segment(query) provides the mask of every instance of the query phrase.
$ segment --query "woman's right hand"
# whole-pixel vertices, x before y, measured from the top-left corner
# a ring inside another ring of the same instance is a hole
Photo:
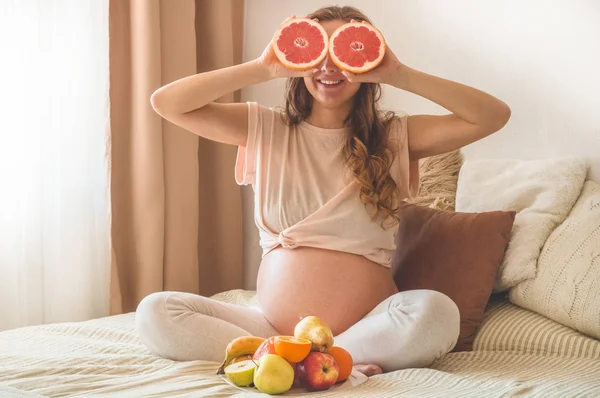
[[[305,77],[312,76],[319,69],[310,69],[306,71],[298,71],[285,67],[279,60],[275,54],[273,47],[273,38],[261,55],[257,60],[258,64],[265,68],[271,78]],[[287,18],[284,23],[290,19],[295,17]]]

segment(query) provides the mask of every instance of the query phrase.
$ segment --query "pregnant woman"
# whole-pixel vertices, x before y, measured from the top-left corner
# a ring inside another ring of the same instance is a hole
[[[259,308],[253,309],[219,302],[202,296],[180,292],[159,292],[147,296],[137,309],[137,327],[142,340],[155,354],[176,360],[198,360],[222,361],[226,345],[236,337],[250,334],[263,337],[293,334],[294,325],[304,316],[315,315],[326,321],[335,335],[335,344],[349,350],[358,370],[368,375],[411,367],[424,367],[454,348],[459,334],[459,310],[453,301],[439,292],[428,290],[398,292],[389,272],[390,262],[395,246],[399,202],[416,194],[418,187],[418,159],[452,151],[492,134],[504,126],[510,117],[510,108],[497,98],[471,87],[421,72],[400,62],[389,47],[380,66],[360,76],[339,70],[327,57],[317,69],[301,73],[282,66],[269,44],[259,58],[239,65],[186,77],[160,88],[152,96],[152,106],[162,117],[204,138],[239,147],[234,173],[238,184],[251,184],[255,193],[255,219],[263,252],[257,283]],[[437,103],[449,111],[447,115],[420,115],[400,116],[378,110],[381,83],[413,93]],[[253,103],[224,104],[213,102],[228,93],[277,78],[287,78],[285,104],[281,112]],[[329,35],[344,22],[370,20],[353,7],[326,7],[307,16],[317,20]]]

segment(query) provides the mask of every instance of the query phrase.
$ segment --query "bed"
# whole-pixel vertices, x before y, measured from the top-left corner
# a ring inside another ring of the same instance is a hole
[[[376,376],[349,391],[314,393],[306,395],[329,397],[496,397],[520,396],[559,397],[600,397],[600,342],[533,312],[511,304],[503,293],[492,297],[486,310],[486,317],[477,335],[473,351],[450,353],[426,369],[409,369]],[[135,331],[135,313],[130,313],[82,322],[36,326],[0,332],[0,396],[33,397],[93,396],[130,397],[171,397],[182,396],[205,397],[240,397],[249,395],[229,385],[216,375],[218,364],[204,361],[176,362],[154,356],[142,345]],[[212,297],[216,299],[248,306],[253,303],[255,291],[231,290]]]
[[[476,333],[472,351],[452,352],[439,359],[428,368],[400,370],[369,378],[365,383],[346,391],[334,390],[304,395],[328,397],[600,397],[600,191],[600,181],[586,181],[587,168],[577,162],[550,159],[546,161],[484,160],[461,163],[449,157],[450,163],[432,163],[454,179],[445,179],[451,203],[456,197],[456,211],[483,211],[487,208],[513,208],[518,205],[518,226],[511,238],[514,250],[508,250],[500,271],[500,282],[507,285],[520,274],[511,272],[531,268],[532,276],[482,301],[483,320]],[[258,393],[247,393],[228,384],[216,372],[219,364],[205,361],[176,362],[153,355],[141,342],[135,330],[135,312],[81,322],[40,325],[0,332],[0,397],[79,397],[98,396],[121,397],[227,397],[262,396]],[[212,296],[217,300],[248,306],[256,306],[256,293],[251,290],[231,290]],[[438,189],[442,184],[438,174],[424,173]],[[439,203],[440,193],[431,194],[433,204]],[[427,178],[422,178],[422,186],[427,188]]]

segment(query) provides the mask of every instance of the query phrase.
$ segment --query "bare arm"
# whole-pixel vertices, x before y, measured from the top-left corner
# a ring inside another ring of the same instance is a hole
[[[260,57],[255,60],[238,65],[194,75],[177,80],[158,89],[151,97],[151,103],[156,112],[169,121],[186,129],[202,137],[218,142],[240,146],[246,146],[248,124],[247,105],[238,103],[228,104],[213,102],[220,97],[248,86],[280,77],[307,76],[313,73],[312,71],[300,72],[289,70],[282,65],[274,54],[270,43]]]
[[[248,126],[246,105],[238,103],[226,104],[212,102],[220,97],[249,85],[269,80],[268,71],[255,61],[243,64],[185,77],[160,88],[151,96],[151,103],[156,112],[169,121],[186,129],[202,137],[215,141],[234,145],[245,146]]]
[[[455,150],[481,139],[501,129],[509,120],[511,112],[507,104],[489,94],[469,86],[434,76],[403,66],[396,75],[393,85],[426,98],[442,106],[453,113],[446,115],[413,115],[408,117],[408,131],[411,159],[417,159],[427,157]]]
[[[350,81],[385,83],[421,96],[435,102],[451,112],[447,115],[412,115],[408,117],[409,148],[411,161],[455,150],[481,139],[501,129],[509,120],[511,112],[507,104],[489,94],[469,86],[427,74],[409,67],[401,63],[389,48],[381,64],[373,70],[361,75],[355,75],[343,72]]]

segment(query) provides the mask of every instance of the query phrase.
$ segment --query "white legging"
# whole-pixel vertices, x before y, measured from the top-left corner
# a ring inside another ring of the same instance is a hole
[[[334,337],[334,344],[348,350],[357,364],[376,364],[386,372],[408,368],[425,367],[454,348],[459,334],[459,311],[455,303],[444,294],[430,290],[413,290],[397,293],[383,301],[361,320],[339,335]],[[236,337],[247,335],[267,337],[279,334],[259,310],[226,303],[190,293],[170,292],[160,292],[146,296],[138,306],[136,316],[136,326],[142,341],[151,351],[161,356],[178,361],[192,360],[223,361],[226,345]]]

